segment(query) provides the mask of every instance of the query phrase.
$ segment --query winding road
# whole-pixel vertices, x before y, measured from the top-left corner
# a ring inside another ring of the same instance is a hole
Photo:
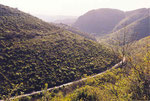
[[[59,86],[54,86],[56,87],[48,88],[47,91],[49,91],[55,89],[61,88],[66,86],[71,85],[74,83],[78,83],[79,82],[84,81],[90,78],[96,77],[103,74],[108,71],[107,69],[106,71],[99,73],[95,75],[91,76],[87,78],[85,78],[75,81],[64,84],[63,84]],[[11,100],[15,99],[29,96],[39,94],[43,92],[45,90],[40,90],[42,91],[38,91],[27,94],[16,96],[9,99],[10,100]],[[113,66],[108,70],[110,70],[116,68],[117,68],[122,65],[126,62],[126,58],[125,57],[122,59],[123,60]],[[5,100],[0,100],[0,101],[4,101]]]

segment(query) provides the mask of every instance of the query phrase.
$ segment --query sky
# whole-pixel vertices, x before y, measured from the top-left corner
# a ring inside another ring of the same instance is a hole
[[[6,5],[12,7],[17,8],[22,11],[35,15],[51,15],[55,16],[59,15],[72,16],[79,16],[85,13],[90,10],[94,9],[105,8],[110,8],[119,9],[124,11],[135,10],[133,9],[144,8],[150,8],[150,0],[0,0],[0,4]]]

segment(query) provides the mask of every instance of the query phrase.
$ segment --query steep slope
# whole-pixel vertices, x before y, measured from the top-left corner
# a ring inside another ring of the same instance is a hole
[[[132,11],[125,12],[126,17],[121,21],[120,22],[118,25],[117,24],[113,30],[114,31],[116,31],[134,22],[149,15],[150,13],[150,9],[142,8],[140,9],[139,9]]]
[[[62,100],[69,101],[79,101],[84,99],[84,101],[109,101],[113,100],[120,101],[129,101],[136,100],[136,101],[140,100],[145,101],[150,99],[150,93],[149,89],[150,85],[150,42],[150,36],[149,36],[135,42],[132,45],[131,49],[129,50],[130,54],[128,54],[127,58],[129,58],[126,63],[127,64],[122,66],[122,67],[107,71],[102,75],[100,75],[94,78],[89,78],[81,83],[77,83],[71,86],[69,86],[56,92],[49,92],[54,95],[56,95],[53,97],[49,97],[50,101],[55,101],[58,99],[64,101]]]
[[[132,55],[139,57],[139,55],[143,56],[149,52],[150,50],[150,36],[143,38],[135,42],[133,46],[132,44],[131,51]],[[136,50],[135,51],[135,49],[136,49]],[[139,59],[139,58],[138,57],[138,59]]]
[[[81,78],[85,74],[90,75],[94,73],[102,72],[113,65],[118,62],[118,58],[108,49],[102,45],[71,32],[64,29],[59,28],[51,24],[49,24],[30,15],[22,12],[16,9],[11,8],[6,6],[0,5],[0,96],[5,95],[12,94],[9,92],[21,94],[21,92],[28,93],[34,91],[43,89],[45,83],[48,83],[48,87],[52,87],[58,85]],[[11,91],[16,90],[15,92]]]
[[[127,26],[119,30],[118,31],[108,35],[100,39],[101,41],[106,42],[110,44],[114,44],[118,41],[121,43],[119,43],[120,45],[123,44],[124,37],[126,42],[125,43],[133,42],[134,41],[139,40],[145,37],[150,36],[150,16],[146,16],[148,17],[145,17],[141,19],[138,19],[140,20],[134,22]]]
[[[83,31],[91,33],[96,33],[97,35],[106,34],[110,33],[115,26],[122,20],[125,16],[124,12],[119,10],[113,9],[97,9],[99,10],[94,10],[90,11],[83,15],[78,18],[76,22],[75,22],[73,26],[78,28]]]

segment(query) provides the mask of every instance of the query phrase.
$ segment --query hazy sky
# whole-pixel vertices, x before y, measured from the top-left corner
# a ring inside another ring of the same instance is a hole
[[[13,7],[18,8],[18,9],[26,12],[31,14],[35,14],[52,15],[67,15],[78,16],[83,14],[90,10],[94,9],[103,8],[114,8],[126,11],[135,9],[140,8],[145,8],[143,7],[149,8],[150,6],[150,0],[0,0],[0,4],[2,4]]]

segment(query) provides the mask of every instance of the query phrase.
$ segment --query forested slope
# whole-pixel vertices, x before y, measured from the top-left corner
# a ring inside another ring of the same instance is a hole
[[[49,24],[30,15],[22,12],[16,9],[0,5],[0,95],[6,95],[16,93],[20,94],[21,92],[28,93],[34,91],[43,89],[45,83],[48,83],[48,87],[52,87],[58,85],[81,78],[85,74],[90,75],[94,73],[102,72],[113,65],[119,61],[118,57],[114,54],[113,54],[111,50],[91,40],[85,38],[76,34],[65,30],[66,29],[61,29],[51,24]],[[17,90],[15,92],[11,91],[15,89]]]
[[[79,30],[75,28],[68,25],[62,24],[54,24],[57,26],[61,28],[67,29],[66,30],[79,35],[91,40],[96,41],[96,38],[92,35],[88,33],[84,32],[82,32]]]
[[[150,36],[144,38],[133,43],[130,43],[129,47],[126,50],[126,45],[121,47],[124,47],[127,52],[128,50],[128,54],[125,54],[126,59],[127,63],[123,65],[118,68],[112,69],[103,74],[98,76],[99,77],[91,78],[87,79],[87,80],[77,84],[72,85],[60,90],[56,91],[47,92],[47,99],[50,101],[60,101],[58,100],[71,101],[114,101],[112,100],[119,101],[139,101],[137,100],[145,101],[149,101],[150,99],[150,49]],[[38,101],[46,97],[35,100]]]

